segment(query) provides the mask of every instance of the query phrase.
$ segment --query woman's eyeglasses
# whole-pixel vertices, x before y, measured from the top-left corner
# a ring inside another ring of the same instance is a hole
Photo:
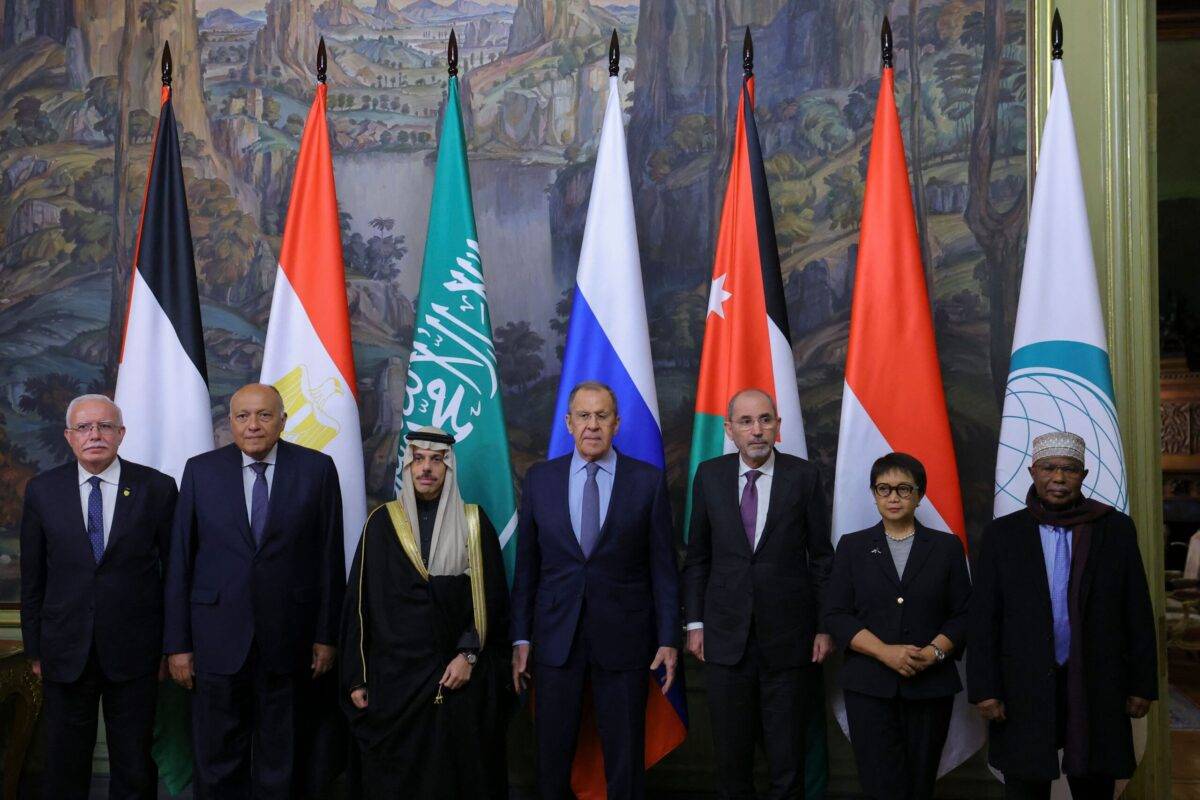
[[[912,496],[915,491],[915,486],[905,483],[894,485],[880,482],[871,487],[877,497],[886,498],[891,496],[893,492],[901,499],[906,499]]]

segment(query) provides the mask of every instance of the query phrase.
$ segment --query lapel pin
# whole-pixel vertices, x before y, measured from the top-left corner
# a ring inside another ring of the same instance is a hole
[[[131,495],[131,491],[127,486],[123,491],[123,495],[127,497]]]
[[[875,555],[879,555],[883,552],[877,547],[875,547],[870,550],[870,553]]]

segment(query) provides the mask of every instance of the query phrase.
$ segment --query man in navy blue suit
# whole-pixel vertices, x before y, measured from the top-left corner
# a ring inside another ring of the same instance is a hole
[[[109,798],[156,798],[157,772],[150,754],[158,684],[161,668],[162,570],[177,493],[173,479],[153,469],[118,458],[117,453],[125,432],[120,409],[103,395],[83,395],[68,405],[65,435],[75,459],[34,477],[27,486],[21,525],[21,616],[24,647],[34,673],[43,679],[47,741],[44,797],[64,800],[88,798],[99,702],[103,699],[111,776]]]
[[[518,549],[512,597],[513,682],[519,693],[532,678],[537,687],[535,718],[539,796],[553,800],[572,797],[570,783],[585,684],[590,681],[602,749],[609,798],[644,798],[644,722],[649,670],[665,667],[664,693],[673,682],[680,636],[678,577],[665,475],[654,466],[617,453],[611,446],[619,425],[615,394],[606,385],[586,381],[571,391],[566,422],[575,442],[574,453],[530,467],[525,478],[518,523]]]
[[[311,681],[332,667],[345,582],[340,488],[333,459],[316,451],[280,440],[286,421],[282,398],[272,386],[251,383],[234,394],[229,405],[234,444],[191,458],[185,467],[173,529],[166,588],[165,647],[173,679],[194,692],[192,707],[196,797],[200,800],[291,798],[296,791],[295,741],[302,726],[297,695],[308,692]]]

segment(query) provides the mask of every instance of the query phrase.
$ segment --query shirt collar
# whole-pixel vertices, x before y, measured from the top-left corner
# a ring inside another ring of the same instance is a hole
[[[607,453],[596,461],[600,468],[610,474],[615,474],[615,469],[617,458],[615,448],[610,447]],[[571,464],[571,472],[573,473],[585,469],[588,462],[576,449],[573,452]]]
[[[102,482],[117,485],[119,482],[121,469],[119,458],[114,458],[113,462],[104,470],[98,475]],[[78,476],[79,485],[81,486],[87,483],[93,475],[77,462]]]
[[[739,467],[739,478],[744,476],[749,470],[756,469],[762,475],[769,477],[773,477],[773,471],[775,463],[775,452],[773,447],[766,461],[760,467],[752,467],[745,462],[740,455],[738,463]]]
[[[277,442],[260,462],[273,466],[276,462],[278,444]],[[241,451],[242,463],[243,469],[259,461]]]

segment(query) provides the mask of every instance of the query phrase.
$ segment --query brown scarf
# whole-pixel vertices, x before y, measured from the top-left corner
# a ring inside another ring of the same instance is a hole
[[[1072,560],[1069,583],[1068,607],[1071,630],[1071,638],[1068,661],[1064,754],[1062,765],[1063,773],[1069,775],[1084,775],[1093,771],[1089,768],[1088,719],[1087,698],[1083,659],[1083,614],[1081,592],[1081,584],[1089,553],[1093,524],[1113,511],[1112,507],[1087,497],[1076,505],[1065,509],[1050,509],[1044,506],[1032,485],[1026,497],[1026,508],[1038,524],[1070,529],[1072,533]]]

